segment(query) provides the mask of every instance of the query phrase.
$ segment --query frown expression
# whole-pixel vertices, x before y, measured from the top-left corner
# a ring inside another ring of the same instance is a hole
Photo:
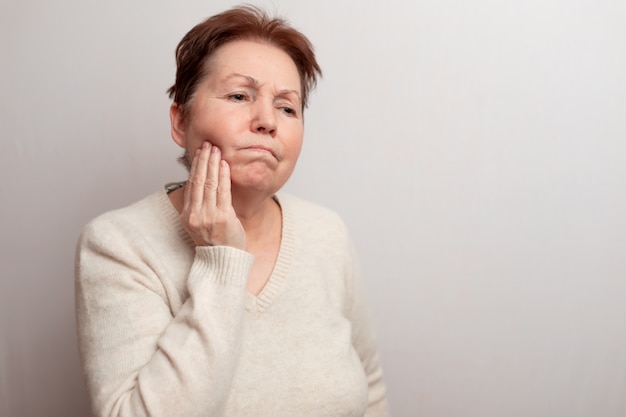
[[[185,118],[176,106],[171,106],[172,138],[191,155],[206,141],[221,148],[222,156],[230,165],[233,191],[257,191],[272,194],[282,187],[293,171],[302,146],[303,126],[300,77],[296,66],[290,56],[280,49],[269,44],[252,41],[233,41],[219,47],[208,61],[208,73],[198,87]]]

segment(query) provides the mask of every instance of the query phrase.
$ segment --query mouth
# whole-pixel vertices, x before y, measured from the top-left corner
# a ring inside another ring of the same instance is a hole
[[[279,159],[278,158],[275,152],[272,148],[266,146],[260,145],[252,145],[254,146],[249,146],[242,149],[247,150],[253,152],[261,153],[265,153],[270,155],[277,159]]]

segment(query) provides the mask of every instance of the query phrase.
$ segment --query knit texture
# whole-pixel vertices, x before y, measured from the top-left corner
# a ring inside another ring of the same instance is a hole
[[[212,416],[296,417],[388,416],[385,387],[356,257],[344,223],[333,212],[285,194],[276,197],[282,209],[282,238],[277,261],[268,282],[257,297],[245,292],[247,278],[254,260],[252,254],[230,247],[194,247],[165,191],[162,190],[131,206],[99,216],[86,226],[78,243],[76,273],[76,309],[81,359],[95,416],[171,417]]]

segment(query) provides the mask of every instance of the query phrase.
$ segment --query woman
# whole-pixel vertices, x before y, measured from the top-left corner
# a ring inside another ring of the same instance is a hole
[[[86,225],[78,246],[76,297],[80,354],[96,416],[388,416],[382,373],[362,291],[357,262],[344,224],[333,212],[278,192],[292,173],[301,148],[303,133],[303,114],[309,92],[321,73],[308,39],[279,19],[271,19],[258,9],[241,6],[212,17],[189,31],[177,48],[177,71],[170,114],[173,140],[186,151],[182,159],[190,171],[187,182],[168,186],[134,205],[102,215]]]

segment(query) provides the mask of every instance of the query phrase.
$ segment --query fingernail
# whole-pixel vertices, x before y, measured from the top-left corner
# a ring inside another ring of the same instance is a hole
[[[213,146],[211,150],[212,153],[217,153],[219,150],[220,149],[216,146]]]
[[[203,149],[207,149],[209,147],[209,143],[205,141],[205,142],[202,143],[202,147]]]

